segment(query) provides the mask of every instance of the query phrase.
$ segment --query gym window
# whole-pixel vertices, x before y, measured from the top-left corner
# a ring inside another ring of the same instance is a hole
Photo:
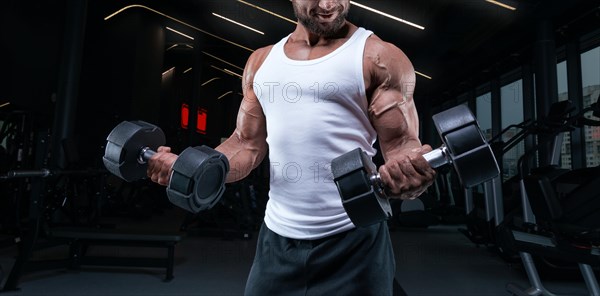
[[[500,88],[501,100],[501,131],[513,124],[517,124],[523,122],[524,118],[523,107],[522,79],[506,84]],[[504,181],[517,174],[517,163],[519,159],[524,153],[525,146],[522,140],[515,146],[504,154],[502,158],[503,178]],[[505,142],[515,136],[521,129],[516,128],[512,128],[503,134],[502,139]]]
[[[596,47],[581,54],[582,91],[583,99],[583,108],[587,107],[596,102],[600,93],[600,47]],[[588,154],[586,166],[591,167],[600,165],[600,129],[597,127],[584,126],[584,131],[586,142],[588,148],[587,153]],[[587,117],[592,117],[590,113]]]

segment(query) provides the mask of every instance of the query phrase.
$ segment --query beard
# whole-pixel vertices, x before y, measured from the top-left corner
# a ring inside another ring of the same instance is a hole
[[[324,25],[318,22],[318,18],[304,13],[297,10],[297,9],[294,5],[294,12],[296,17],[301,24],[310,32],[317,35],[327,37],[334,37],[344,25],[348,14],[348,9],[340,10],[336,18],[330,22]]]

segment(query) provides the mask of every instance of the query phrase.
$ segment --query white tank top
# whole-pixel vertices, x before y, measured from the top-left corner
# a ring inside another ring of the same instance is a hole
[[[369,120],[367,110],[368,106],[363,75],[363,55],[366,39],[373,33],[360,27],[343,45],[325,56],[311,60],[292,60],[285,55],[284,46],[289,36],[274,45],[260,68],[255,75],[253,87],[266,117],[267,137],[271,167],[269,200],[266,207],[265,225],[279,235],[296,239],[318,239],[354,228],[343,207],[331,173],[330,164],[333,158],[359,147],[372,156],[376,151],[372,146],[376,138],[376,133]]]

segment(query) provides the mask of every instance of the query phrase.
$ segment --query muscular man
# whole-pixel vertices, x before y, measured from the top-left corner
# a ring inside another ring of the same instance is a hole
[[[421,144],[418,138],[418,118],[413,99],[415,73],[410,61],[400,49],[383,41],[371,32],[352,24],[345,19],[350,6],[349,0],[291,0],[298,22],[295,31],[274,45],[259,49],[250,56],[243,74],[243,101],[239,110],[236,131],[216,149],[228,157],[231,169],[227,177],[228,183],[242,179],[268,155],[271,163],[270,191],[263,225],[259,234],[256,256],[246,286],[246,295],[391,295],[395,268],[394,257],[386,222],[363,228],[356,228],[345,213],[330,171],[330,163],[333,158],[359,147],[371,155],[377,153],[372,146],[377,137],[386,163],[378,169],[383,181],[395,198],[408,199],[418,197],[433,181],[435,172],[421,155],[431,150],[429,146]],[[170,169],[176,157],[168,147],[160,147],[149,163],[148,174],[153,181],[165,185],[169,182]]]

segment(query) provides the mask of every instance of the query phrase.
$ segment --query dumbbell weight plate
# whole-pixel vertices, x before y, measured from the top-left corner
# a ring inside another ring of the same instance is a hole
[[[107,142],[103,159],[105,167],[113,174],[129,182],[145,178],[147,175],[147,163],[138,161],[141,150],[146,147],[156,151],[158,147],[166,143],[166,139],[162,130],[158,127],[152,124],[142,121],[123,121],[113,129],[107,138]]]
[[[363,227],[377,223],[388,219],[392,214],[390,203],[383,190],[383,185],[371,179],[377,172],[376,167],[367,154],[361,149],[357,148],[332,160],[331,167],[335,183],[342,198],[342,203],[351,220],[356,226]]]
[[[173,166],[173,172],[167,190],[167,194],[170,202],[184,209],[193,213],[212,208],[219,200],[225,189],[225,181],[229,166],[227,159],[224,155],[206,146],[201,146],[197,147],[188,147],[180,154]]]
[[[499,170],[494,154],[481,131],[475,118],[468,107],[464,105],[460,105],[441,112],[432,117],[435,127],[450,153],[448,153],[451,162],[458,176],[460,183],[467,188],[477,185],[498,176]]]

